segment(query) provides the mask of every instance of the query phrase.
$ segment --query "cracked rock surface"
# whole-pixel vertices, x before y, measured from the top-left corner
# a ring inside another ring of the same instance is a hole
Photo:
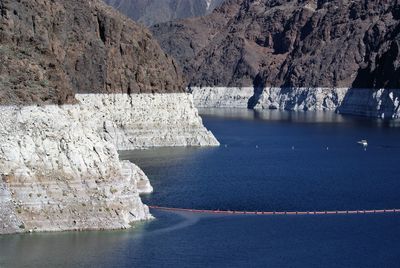
[[[163,52],[148,30],[122,15],[99,0],[19,0],[0,0],[0,70],[0,105],[17,104],[59,104],[76,102],[74,93],[125,93],[180,92],[184,90],[182,77],[173,59]]]

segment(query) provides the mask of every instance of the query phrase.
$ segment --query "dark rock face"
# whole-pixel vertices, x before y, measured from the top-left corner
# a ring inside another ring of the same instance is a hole
[[[209,16],[202,18],[196,18],[153,26],[152,31],[159,41],[164,50],[179,61],[190,84],[194,86],[218,86],[229,87],[238,86],[269,87],[335,87],[400,88],[400,0],[384,1],[324,1],[310,0],[306,1],[266,0],[229,0]]]
[[[174,61],[163,52],[149,31],[131,21],[98,0],[19,0],[0,0],[0,104],[37,103],[65,103],[74,102],[74,93],[130,93],[153,92],[177,92],[183,90],[183,81]]]
[[[221,4],[224,0],[103,0],[108,4],[112,6],[136,21],[148,26],[177,19],[192,17],[203,16],[212,12],[215,8]]]

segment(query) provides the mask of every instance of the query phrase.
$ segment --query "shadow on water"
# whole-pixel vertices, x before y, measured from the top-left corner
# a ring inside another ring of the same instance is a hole
[[[130,160],[142,168],[149,177],[155,190],[154,194],[143,196],[143,203],[162,206],[207,209],[261,210],[292,210],[375,209],[400,207],[400,182],[398,176],[399,137],[400,129],[397,121],[369,120],[364,118],[343,116],[331,113],[263,111],[219,109],[202,110],[204,123],[226,147],[212,148],[161,148],[120,153],[120,158]],[[188,213],[179,213],[152,211],[155,220],[137,225],[135,229],[126,231],[15,235],[0,237],[0,267],[211,267],[397,267],[400,260],[398,241],[400,237],[400,215],[366,215],[294,217],[195,215]],[[367,139],[370,144],[366,152],[356,143],[361,138]]]
[[[144,231],[145,223],[138,223],[133,230],[119,231],[98,231],[76,232],[48,233],[19,234],[15,235],[8,235],[0,237],[0,267],[95,267],[96,262],[107,256],[112,256],[118,248],[123,247],[135,234]]]
[[[323,123],[330,124],[344,124],[356,126],[392,128],[396,128],[400,127],[400,119],[393,119],[369,118],[360,116],[344,115],[339,114],[329,111],[317,111],[319,112],[311,111],[290,111],[268,110],[235,109],[227,108],[200,108],[199,111],[201,116],[212,117],[218,117],[227,119],[248,120],[255,120],[276,122],[297,123],[302,123],[319,124]]]
[[[119,156],[121,160],[128,160],[139,165],[141,168],[145,168],[154,164],[154,162],[161,166],[172,166],[177,165],[183,161],[188,161],[196,159],[199,157],[205,157],[217,148],[211,147],[187,147],[189,148],[181,147],[159,147],[161,148],[146,149],[142,150],[126,151],[119,151]]]

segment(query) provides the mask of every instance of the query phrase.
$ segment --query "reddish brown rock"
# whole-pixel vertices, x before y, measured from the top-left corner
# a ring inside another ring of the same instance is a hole
[[[207,17],[190,19],[155,26],[151,29],[166,52],[173,56],[179,61],[190,84],[194,86],[208,86],[235,87],[239,86],[270,87],[335,87],[400,88],[400,4],[398,0],[384,1],[333,1],[311,0],[302,1],[266,0],[257,1],[251,0],[228,0],[225,4]]]
[[[150,32],[107,6],[99,0],[19,0],[0,0],[0,88],[0,104],[31,103],[63,103],[74,102],[74,93],[130,93],[153,92],[179,92],[183,90],[183,81],[174,61],[161,50],[158,44],[154,41]]]

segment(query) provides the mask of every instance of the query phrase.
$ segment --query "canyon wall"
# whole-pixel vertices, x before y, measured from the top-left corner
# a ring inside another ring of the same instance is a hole
[[[400,6],[398,0],[382,1],[321,1],[313,0],[299,1],[295,0],[281,1],[227,0],[209,16],[176,21],[153,26],[151,30],[165,51],[175,58],[181,65],[189,87],[195,93],[195,101],[199,106],[242,107],[246,104],[245,96],[249,95],[249,88],[254,88],[248,104],[249,108],[313,110],[339,110],[343,113],[368,115],[381,117],[380,106],[368,101],[375,98],[377,103],[391,103],[392,99],[388,94],[379,94],[381,89],[394,93],[394,103],[400,87]],[[384,117],[390,117],[397,113],[388,105]],[[347,90],[348,96],[342,96],[345,88],[352,90]]]
[[[128,228],[132,222],[151,218],[147,207],[141,202],[137,185],[140,180],[148,180],[138,167],[128,162],[119,162],[115,145],[102,139],[95,128],[81,116],[81,108],[77,105],[69,106],[47,106],[43,107],[27,106],[22,108],[10,106],[1,108],[0,163],[2,190],[3,194],[0,198],[0,206],[4,211],[0,218],[0,233],[10,233],[32,231],[49,231]]]
[[[380,118],[400,118],[400,89],[394,89],[330,88],[269,88],[255,89],[251,87],[193,87],[189,89],[193,93],[195,105],[200,108],[247,108],[260,110],[265,109],[272,109],[296,111],[334,111],[338,113]]]
[[[196,107],[201,108],[249,108],[249,104],[254,94],[254,88],[250,87],[239,87],[235,88],[217,87],[193,87],[188,90],[193,94],[193,96]]]
[[[129,162],[119,160],[117,150],[126,150],[159,146],[217,146],[219,143],[211,133],[205,129],[194,105],[191,95],[184,93],[174,94],[138,94],[130,96],[126,94],[93,94],[75,95],[80,104],[67,105],[27,106],[2,106],[0,116],[0,169],[1,173],[0,188],[0,233],[10,233],[32,231],[48,231],[110,229],[128,228],[134,222],[151,218],[147,207],[141,202],[139,194],[152,192],[152,188],[145,174],[135,165]]]
[[[46,231],[112,229],[127,228],[134,222],[151,218],[148,208],[141,201],[139,194],[151,192],[152,188],[145,174],[134,164],[119,160],[117,151],[158,146],[214,146],[219,144],[212,134],[205,129],[190,96],[184,92],[183,78],[174,60],[163,52],[148,30],[130,20],[99,0],[18,0],[0,0],[0,215],[0,234],[34,231]]]
[[[168,94],[82,94],[76,95],[77,98],[84,107],[90,107],[89,113],[83,113],[87,116],[87,120],[93,122],[99,129],[98,131],[102,136],[106,140],[114,143],[118,150],[130,150],[151,147],[182,146],[215,146],[220,145],[215,138],[203,125],[193,101],[192,95],[185,93],[170,93]]]
[[[271,88],[255,89],[251,87],[231,87],[227,88],[221,87],[204,87],[202,88],[192,88],[190,89],[193,94],[196,106],[200,108],[246,108],[255,109],[300,110],[304,111],[311,110],[315,111],[324,110],[335,111],[342,102],[348,90],[347,88]]]
[[[363,116],[385,118],[400,118],[400,89],[382,89],[378,90],[368,89],[350,89],[347,93],[344,99],[340,105],[337,110],[338,113],[347,114],[359,115]]]
[[[100,0],[22,0],[18,1],[8,0],[0,0],[0,70],[0,105],[21,104],[60,104],[76,102],[74,93],[122,93],[131,94],[138,93],[183,92],[184,86],[182,77],[173,59],[164,53],[149,31],[108,6]]]

